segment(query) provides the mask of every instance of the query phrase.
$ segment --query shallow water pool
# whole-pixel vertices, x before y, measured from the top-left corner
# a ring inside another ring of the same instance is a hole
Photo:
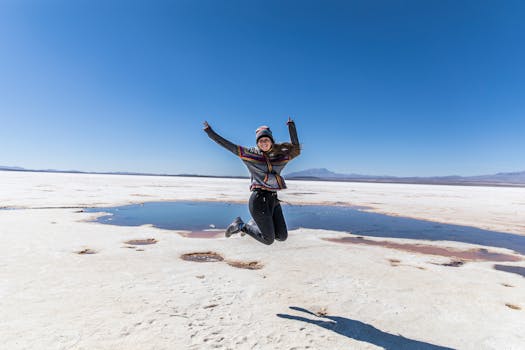
[[[283,205],[283,210],[289,230],[300,228],[322,229],[349,232],[353,234],[365,236],[454,241],[495,247],[508,248],[525,256],[525,237],[506,233],[486,230],[473,227],[445,224],[403,217],[397,217],[363,211],[359,208],[343,206],[297,205]],[[247,206],[243,204],[215,202],[180,202],[150,202],[142,204],[107,208],[88,208],[87,212],[107,212],[111,215],[100,216],[96,221],[100,223],[125,226],[138,226],[146,224],[151,224],[162,229],[181,230],[187,230],[197,233],[211,228],[224,229],[237,216],[241,216],[246,222],[251,218]]]

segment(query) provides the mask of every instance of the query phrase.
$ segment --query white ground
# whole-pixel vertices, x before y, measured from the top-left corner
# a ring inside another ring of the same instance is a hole
[[[327,231],[302,229],[291,231],[288,241],[265,246],[248,237],[208,239],[185,238],[175,232],[151,227],[120,227],[87,222],[94,214],[78,212],[84,206],[108,206],[149,201],[190,200],[246,201],[249,195],[247,180],[223,179],[0,172],[0,207],[23,208],[19,210],[0,210],[0,349],[390,349],[525,349],[525,278],[519,275],[493,270],[494,262],[470,262],[458,268],[441,266],[448,258],[411,253],[379,247],[323,242],[322,237],[341,237],[349,234]],[[288,181],[289,189],[279,197],[293,204],[318,203],[341,203],[372,207],[372,211],[525,235],[525,188],[511,188],[308,182]],[[182,253],[214,251],[231,260],[260,262],[265,266],[259,270],[237,269],[223,262],[211,263],[186,262],[179,258]],[[145,251],[125,248],[124,240],[155,237],[157,244],[137,247]],[[461,243],[432,242],[437,245],[467,249],[475,246]],[[81,255],[74,253],[87,247],[97,254]],[[300,309],[327,314],[323,317],[306,313]],[[525,261],[503,264],[525,267]],[[400,260],[399,266],[392,266],[388,259]],[[492,251],[513,253],[504,249],[488,248]],[[409,240],[388,239],[397,242],[413,242]]]

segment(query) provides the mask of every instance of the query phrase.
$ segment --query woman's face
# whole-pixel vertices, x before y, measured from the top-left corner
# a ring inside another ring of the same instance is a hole
[[[266,152],[270,150],[272,146],[272,142],[270,138],[266,137],[262,137],[258,140],[257,145],[263,152]]]

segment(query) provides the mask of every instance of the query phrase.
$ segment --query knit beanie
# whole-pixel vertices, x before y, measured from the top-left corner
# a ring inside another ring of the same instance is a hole
[[[263,137],[267,137],[271,139],[272,143],[274,143],[274,141],[272,133],[269,127],[267,126],[260,126],[256,131],[256,144],[260,138]]]

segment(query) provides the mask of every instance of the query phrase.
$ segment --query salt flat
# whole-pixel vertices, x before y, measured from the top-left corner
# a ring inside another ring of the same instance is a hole
[[[81,212],[84,207],[99,207],[151,201],[193,200],[246,202],[249,195],[247,179],[229,179],[6,172],[0,171],[0,207],[19,208],[12,210],[0,210],[0,231],[3,243],[0,247],[0,338],[3,349],[410,349],[523,349],[525,345],[525,279],[520,275],[495,270],[491,261],[470,261],[459,267],[443,266],[450,258],[373,246],[332,243],[322,239],[349,236],[339,232],[305,229],[292,230],[287,241],[265,246],[248,237],[206,239],[186,238],[176,232],[147,226],[120,227],[88,222],[97,214]],[[288,181],[289,188],[280,195],[281,200],[294,204],[344,204],[368,207],[370,211],[525,235],[525,188],[446,186]],[[183,253],[215,251],[228,260],[260,263],[263,267],[258,270],[239,269],[222,262],[198,263],[179,259]],[[457,249],[480,248],[469,244],[442,241],[425,243]],[[155,238],[156,244],[128,248],[125,240]],[[517,255],[506,249],[483,247],[493,251]],[[504,263],[510,266],[525,267],[524,261]],[[411,243],[406,239],[381,239],[396,242]],[[77,254],[86,249],[96,254]]]

